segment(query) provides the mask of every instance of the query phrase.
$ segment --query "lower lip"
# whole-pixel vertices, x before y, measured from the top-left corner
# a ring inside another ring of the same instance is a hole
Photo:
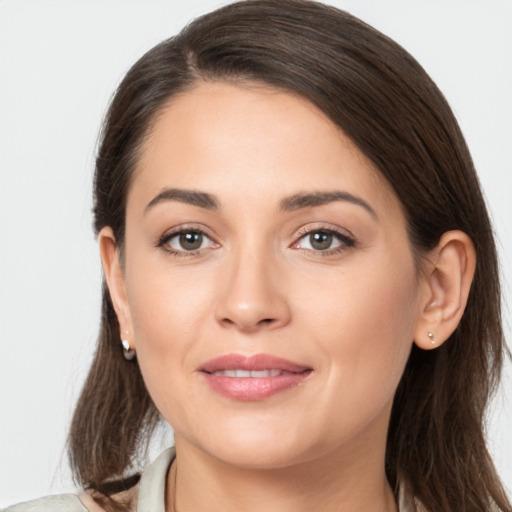
[[[243,378],[219,376],[203,372],[204,377],[211,389],[220,394],[232,399],[243,401],[257,401],[265,399],[283,391],[293,388],[301,384],[310,375],[311,371],[305,371],[300,373],[294,373],[272,377],[255,377]]]

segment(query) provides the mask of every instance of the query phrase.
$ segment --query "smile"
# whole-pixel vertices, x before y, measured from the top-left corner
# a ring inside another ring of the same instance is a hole
[[[261,378],[276,377],[286,373],[282,370],[277,369],[261,370],[253,370],[253,371],[241,369],[234,369],[232,370],[219,370],[212,373],[212,375],[218,376],[222,376],[236,378]]]
[[[207,361],[199,370],[201,375],[205,379],[211,390],[228,398],[241,401],[259,401],[302,384],[313,372],[312,368],[284,359],[266,354],[258,354],[251,356],[246,356],[238,354],[229,354]]]

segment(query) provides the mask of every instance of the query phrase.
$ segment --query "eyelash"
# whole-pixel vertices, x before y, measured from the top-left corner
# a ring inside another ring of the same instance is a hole
[[[356,242],[355,238],[331,227],[328,228],[319,226],[312,229],[311,227],[305,227],[299,230],[297,239],[292,243],[290,247],[296,250],[300,250],[309,255],[313,253],[324,257],[335,255],[340,253],[355,246]],[[218,247],[218,244],[208,235],[202,229],[195,226],[182,226],[164,234],[155,245],[164,250],[169,254],[176,257],[193,257],[199,255],[204,248],[189,251],[185,250],[175,250],[170,247],[169,243],[172,239],[184,234],[198,234],[210,240],[209,247]],[[306,249],[298,247],[299,242],[317,233],[319,233],[332,236],[340,242],[340,245],[331,249],[320,250],[310,249]]]
[[[209,247],[214,247],[219,245],[212,240],[210,236],[206,234],[204,230],[195,226],[180,226],[180,227],[165,233],[158,241],[155,245],[165,251],[172,256],[179,257],[193,257],[199,255],[203,248],[188,251],[184,249],[182,250],[175,250],[170,247],[169,243],[172,239],[184,234],[198,234],[210,240]]]
[[[309,255],[313,252],[315,256],[318,255],[322,257],[326,257],[336,255],[356,246],[356,241],[353,236],[331,227],[330,228],[319,226],[312,229],[311,227],[305,227],[298,231],[299,236],[297,239],[291,246],[293,248],[305,252]],[[304,249],[297,246],[299,242],[316,233],[320,233],[328,235],[331,235],[339,241],[340,245],[331,249],[322,250]]]

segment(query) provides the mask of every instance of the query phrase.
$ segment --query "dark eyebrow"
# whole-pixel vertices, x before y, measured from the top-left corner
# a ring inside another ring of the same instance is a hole
[[[341,191],[330,191],[328,192],[302,193],[296,194],[284,199],[281,203],[281,210],[286,212],[300,209],[320,206],[337,201],[345,201],[362,207],[369,212],[374,219],[378,221],[378,217],[375,211],[366,201],[359,197],[349,193]]]
[[[215,197],[206,193],[189,190],[173,188],[166,188],[157,195],[149,202],[145,208],[145,213],[150,209],[161,202],[170,201],[176,201],[189,204],[210,210],[218,210],[219,204]]]

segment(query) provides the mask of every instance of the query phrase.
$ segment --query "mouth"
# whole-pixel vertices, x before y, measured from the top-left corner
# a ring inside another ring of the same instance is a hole
[[[229,354],[211,360],[205,363],[199,370],[209,386],[213,391],[231,399],[243,401],[259,401],[302,384],[313,372],[312,368],[284,359],[266,354],[257,354],[249,357],[238,354]]]
[[[211,373],[211,375],[218,376],[222,376],[234,378],[261,378],[276,377],[284,374],[288,374],[291,372],[286,372],[282,370],[277,369],[259,370],[253,370],[253,371],[241,369],[231,369],[229,370],[218,370]]]

